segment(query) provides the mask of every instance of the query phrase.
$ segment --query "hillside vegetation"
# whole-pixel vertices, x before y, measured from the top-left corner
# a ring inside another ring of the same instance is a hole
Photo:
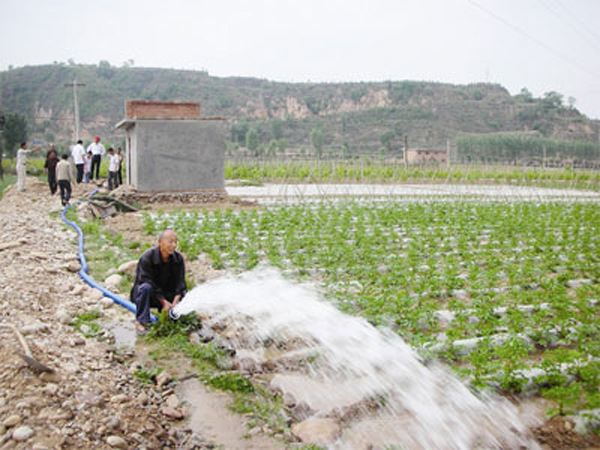
[[[277,154],[285,151],[298,153],[347,156],[381,153],[400,153],[406,135],[411,147],[445,148],[447,140],[454,142],[461,134],[511,132],[524,132],[559,140],[597,142],[598,123],[589,119],[572,106],[564,106],[561,94],[551,92],[538,99],[525,90],[514,96],[498,84],[455,85],[429,82],[405,81],[342,83],[284,83],[252,78],[210,76],[207,72],[133,67],[113,67],[105,61],[97,65],[58,64],[26,67],[0,72],[0,110],[6,113],[17,113],[27,116],[30,137],[50,142],[69,142],[73,136],[72,90],[64,85],[76,79],[85,85],[79,91],[82,138],[89,139],[97,133],[111,140],[122,139],[112,128],[123,116],[125,99],[193,100],[201,103],[204,115],[228,117],[231,126],[229,154]]]

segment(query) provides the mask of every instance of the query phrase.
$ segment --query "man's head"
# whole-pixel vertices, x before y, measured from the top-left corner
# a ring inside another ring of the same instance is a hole
[[[158,245],[161,256],[164,259],[166,259],[175,252],[178,242],[176,233],[170,229],[166,229],[162,232],[161,232],[158,238]]]
[[[114,150],[111,146],[107,151],[110,155],[114,154]]]
[[[25,149],[27,148],[27,143],[25,142],[23,142],[20,144],[20,148]]]
[[[95,136],[95,142],[98,143],[99,143],[101,139],[100,136]]]
[[[77,144],[82,145],[83,143],[83,141],[82,140],[78,140],[77,143]]]
[[[67,160],[68,159],[68,155],[65,153],[64,154],[63,153],[61,157],[63,160]]]

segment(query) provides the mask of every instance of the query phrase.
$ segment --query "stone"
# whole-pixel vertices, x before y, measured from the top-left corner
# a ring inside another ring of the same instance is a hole
[[[20,442],[28,440],[34,434],[34,430],[27,426],[22,426],[15,429],[12,434],[12,439]]]
[[[71,314],[64,310],[60,310],[56,315],[57,320],[62,324],[67,325],[71,324],[73,321]]]
[[[127,401],[128,400],[128,396],[125,394],[118,394],[112,397],[111,398],[111,403],[123,403]]]
[[[107,277],[104,281],[104,285],[109,289],[117,289],[124,278],[120,275],[118,274],[114,274]]]
[[[90,289],[84,294],[83,299],[86,303],[94,305],[97,305],[100,300],[104,297],[104,294],[100,291],[96,289]]]
[[[161,409],[161,413],[170,419],[177,420],[183,419],[186,415],[179,409],[174,408],[166,406]]]
[[[40,322],[36,322],[31,324],[26,325],[21,328],[21,333],[25,335],[31,334],[35,334],[39,332],[45,331],[48,329],[48,325],[44,323]]]
[[[132,260],[127,262],[120,265],[117,270],[120,274],[121,273],[132,276],[134,275],[136,270],[138,261],[136,260]]]
[[[136,401],[141,405],[145,405],[148,403],[149,399],[146,393],[142,392],[137,396]]]
[[[162,387],[170,382],[172,379],[171,375],[166,371],[163,371],[157,375],[156,378],[156,383],[158,387]]]
[[[9,428],[13,427],[21,422],[22,418],[18,415],[14,414],[9,416],[1,423],[6,427]]]
[[[128,447],[128,445],[126,441],[122,438],[118,436],[113,435],[106,437],[106,443],[110,446],[114,448],[119,448],[123,449]]]
[[[92,392],[79,392],[75,394],[75,398],[77,402],[83,405],[94,406],[100,406],[104,404],[104,399],[99,395]]]
[[[587,279],[574,279],[572,280],[568,280],[567,282],[567,286],[574,289],[582,286],[591,284],[593,280]]]
[[[114,304],[113,300],[107,297],[104,297],[99,300],[99,302],[100,304],[103,309],[107,309],[113,307],[114,305]]]
[[[170,408],[175,409],[179,407],[180,403],[180,401],[177,395],[173,394],[169,396],[166,401],[166,406]]]
[[[212,328],[205,326],[202,327],[202,328],[195,333],[198,337],[200,342],[205,343],[212,341],[215,337],[216,336]]]
[[[70,272],[72,273],[76,273],[80,271],[80,264],[77,262],[71,261],[65,265],[65,269]]]
[[[79,284],[74,287],[71,292],[74,295],[79,296],[83,294],[86,290],[86,285],[83,284]]]
[[[310,418],[299,423],[293,425],[291,430],[293,435],[305,443],[311,443],[319,445],[327,445],[332,443],[339,437],[341,430],[339,425],[335,420],[327,418]]]

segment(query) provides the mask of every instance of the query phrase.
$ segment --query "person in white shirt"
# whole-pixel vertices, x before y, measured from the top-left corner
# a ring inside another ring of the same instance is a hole
[[[120,158],[117,154],[116,155],[112,147],[108,149],[109,158],[108,179],[108,189],[112,190],[118,187],[118,174]]]
[[[99,135],[95,137],[95,142],[90,144],[86,150],[92,152],[92,157],[91,178],[93,181],[94,177],[94,169],[95,171],[96,179],[99,179],[99,173],[101,161],[102,156],[105,154],[105,148],[100,142],[101,139]]]
[[[27,142],[22,142],[16,156],[17,187],[18,191],[22,192],[25,191],[26,169],[27,159],[27,155],[34,151],[40,150],[40,148],[29,150],[27,148]]]
[[[77,183],[81,183],[83,179],[84,169],[84,162],[85,152],[82,140],[78,140],[76,145],[72,148],[71,154],[72,158],[77,170],[77,175],[76,179]]]

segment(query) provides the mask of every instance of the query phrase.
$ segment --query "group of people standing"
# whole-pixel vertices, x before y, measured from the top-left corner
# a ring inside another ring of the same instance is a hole
[[[76,169],[75,181],[71,174],[71,166],[68,160],[69,155],[64,153],[59,161],[58,153],[53,144],[48,151],[44,167],[48,175],[48,181],[51,194],[54,195],[59,187],[62,205],[66,205],[70,200],[72,189],[71,182],[88,183],[95,178],[96,180],[100,179],[100,167],[102,158],[107,152],[109,157],[108,179],[109,191],[122,184],[122,151],[120,147],[115,151],[111,146],[107,151],[101,142],[101,138],[97,135],[93,141],[85,150],[81,139],[71,148],[71,157]]]

